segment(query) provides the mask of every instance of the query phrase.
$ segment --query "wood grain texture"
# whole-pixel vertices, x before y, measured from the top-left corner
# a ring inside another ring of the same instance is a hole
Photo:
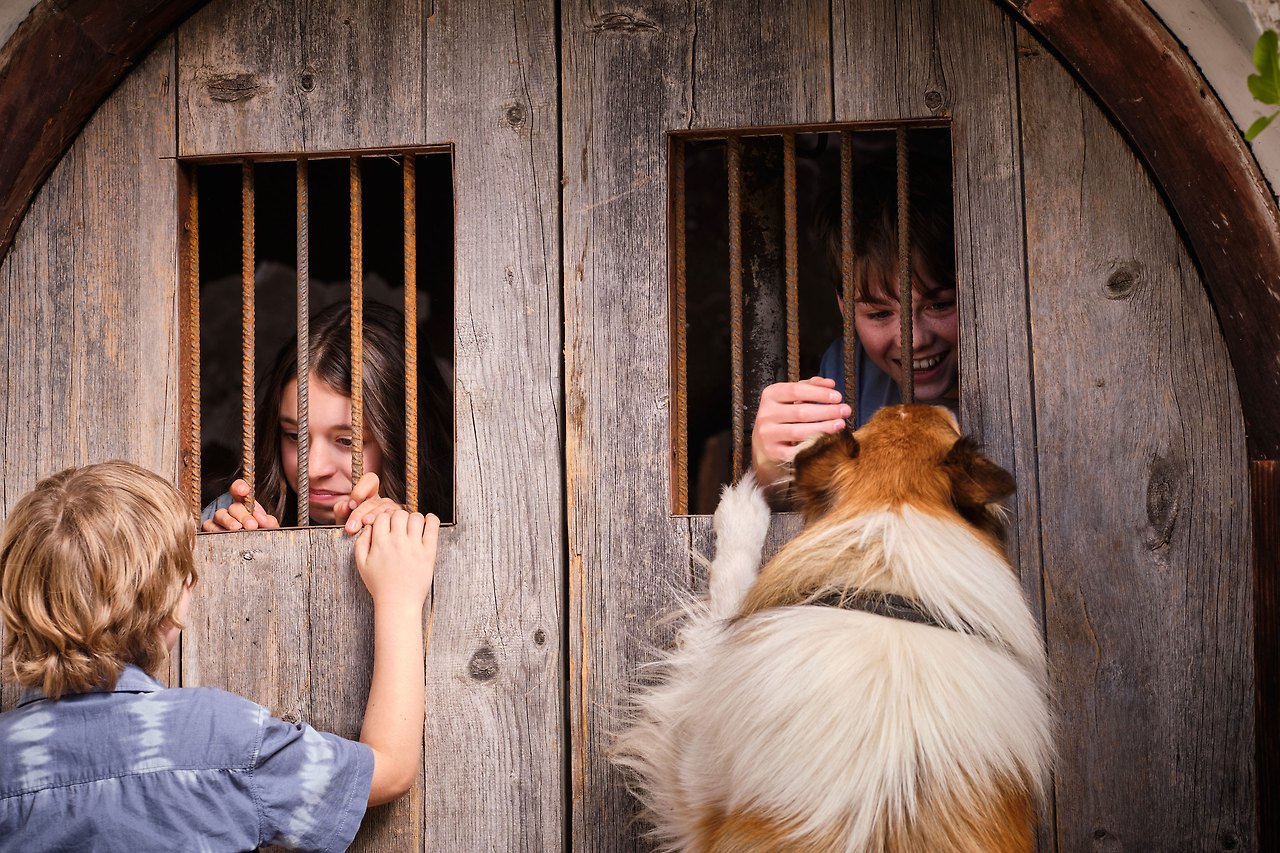
[[[827,3],[807,2],[754,11],[732,4],[645,3],[642,7],[609,8],[579,2],[562,5],[562,66],[563,108],[568,506],[570,535],[570,713],[574,849],[608,851],[646,849],[634,802],[606,758],[619,703],[639,664],[672,639],[673,625],[660,619],[691,584],[688,520],[671,518],[668,282],[666,266],[666,131],[679,129],[829,120],[831,114]]]
[[[1280,208],[1234,122],[1186,52],[1142,0],[997,0],[1051,45],[1101,101],[1150,168],[1185,234],[1222,328],[1242,396],[1251,458],[1280,459],[1280,372],[1275,369],[1274,354],[1280,350]]]
[[[299,152],[410,145],[422,140],[424,68],[430,65],[423,53],[427,15],[422,0],[309,0],[286,3],[217,2],[204,8],[181,27],[179,65],[180,155],[185,156],[235,152]]]
[[[1247,517],[1248,495],[1243,422],[1228,355],[1203,287],[1158,193],[1118,133],[1055,60],[1026,35],[1020,37],[1019,73],[1024,145],[1032,328],[1034,346],[1048,647],[1060,722],[1056,812],[1059,849],[1255,850],[1258,813],[1253,762],[1253,609]]]
[[[438,573],[431,653],[434,662],[428,681],[427,778],[438,781],[427,790],[427,849],[541,851],[560,849],[565,832],[563,726],[563,510],[559,168],[555,14],[552,2],[437,3],[427,23],[423,84],[427,139],[454,142],[456,234],[456,487],[458,519],[453,546]]]
[[[177,379],[175,171],[169,160],[174,150],[172,95],[173,40],[168,38],[130,74],[85,129],[42,188],[16,236],[13,250],[0,266],[0,284],[7,306],[0,320],[0,347],[5,363],[4,405],[0,407],[0,516],[40,479],[67,467],[122,457],[171,478],[176,476],[178,387]],[[7,685],[0,704],[8,708],[17,693]]]
[[[557,109],[554,14],[551,4],[434,3],[429,12],[421,3],[315,3],[298,6],[224,2],[193,19],[180,33],[182,153],[187,154],[351,148],[374,145],[454,144],[456,340],[435,345],[455,348],[456,494],[457,522],[439,559],[427,672],[427,715],[422,799],[409,804],[423,831],[386,841],[388,849],[544,851],[560,846],[563,830],[561,671],[563,524],[562,504]],[[341,611],[344,592],[312,597],[313,614]],[[353,634],[326,653],[337,655],[359,644]],[[364,690],[344,681],[343,691]]]

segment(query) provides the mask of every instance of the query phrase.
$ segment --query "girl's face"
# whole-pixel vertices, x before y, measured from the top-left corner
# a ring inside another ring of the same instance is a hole
[[[309,447],[308,460],[310,518],[314,523],[335,524],[334,505],[348,498],[353,486],[351,460],[352,455],[351,398],[326,385],[313,373],[309,373],[308,390]],[[280,403],[281,460],[286,480],[295,493],[298,488],[298,433],[297,380],[293,379],[284,386]],[[363,470],[381,475],[381,447],[366,430],[363,437]]]
[[[918,255],[913,258],[912,290],[914,386],[916,399],[935,400],[958,397],[958,316],[956,307],[954,282],[937,280]],[[889,294],[898,290],[896,280],[888,287],[882,272],[874,268],[868,270],[868,294],[855,303],[855,327],[860,341],[871,360],[901,386],[904,373],[901,348],[900,309],[898,299]]]

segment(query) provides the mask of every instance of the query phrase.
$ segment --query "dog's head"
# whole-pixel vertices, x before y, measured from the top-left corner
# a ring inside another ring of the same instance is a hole
[[[901,405],[883,408],[861,429],[820,436],[799,450],[794,461],[796,498],[808,524],[826,515],[848,517],[869,511],[909,504],[924,511],[944,514],[957,513],[974,527],[1000,540],[1003,536],[1003,522],[992,506],[1015,491],[1013,477],[981,453],[975,443],[961,436],[954,416],[944,408],[924,405]]]

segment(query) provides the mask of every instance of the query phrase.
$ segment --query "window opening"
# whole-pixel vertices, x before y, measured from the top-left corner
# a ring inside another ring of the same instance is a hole
[[[858,405],[878,398],[941,402],[958,409],[958,342],[952,330],[949,344],[932,344],[916,359],[912,341],[933,340],[936,314],[947,311],[955,329],[952,175],[949,126],[936,121],[687,132],[670,133],[670,262],[672,286],[673,501],[676,514],[713,512],[722,485],[741,476],[750,464],[750,434],[761,392],[767,385],[831,372],[859,424],[872,415]],[[874,289],[894,303],[872,313],[864,297]],[[858,342],[858,329],[871,327],[873,313],[877,324],[872,341]],[[892,315],[893,329],[887,333],[881,317]],[[915,394],[918,371],[925,395]],[[940,368],[934,358],[946,349]],[[899,288],[896,271],[906,270]],[[943,399],[930,397],[945,387]]]
[[[250,501],[259,501],[286,526],[332,522],[333,483],[354,484],[364,469],[378,470],[382,494],[453,520],[453,194],[451,150],[439,147],[281,157],[202,158],[182,161],[183,394],[183,484],[195,512],[223,496],[237,476],[250,484]],[[334,394],[351,410],[349,420],[328,414],[316,422],[317,407],[332,402]],[[350,455],[341,477],[334,479],[333,460]]]

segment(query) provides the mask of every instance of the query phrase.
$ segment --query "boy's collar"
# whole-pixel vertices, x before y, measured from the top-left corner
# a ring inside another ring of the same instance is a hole
[[[109,690],[91,690],[84,693],[150,693],[165,689],[164,685],[133,664],[127,664],[117,680],[113,688]],[[39,688],[25,688],[16,707],[22,706],[47,698]],[[66,693],[62,698],[85,694]]]

